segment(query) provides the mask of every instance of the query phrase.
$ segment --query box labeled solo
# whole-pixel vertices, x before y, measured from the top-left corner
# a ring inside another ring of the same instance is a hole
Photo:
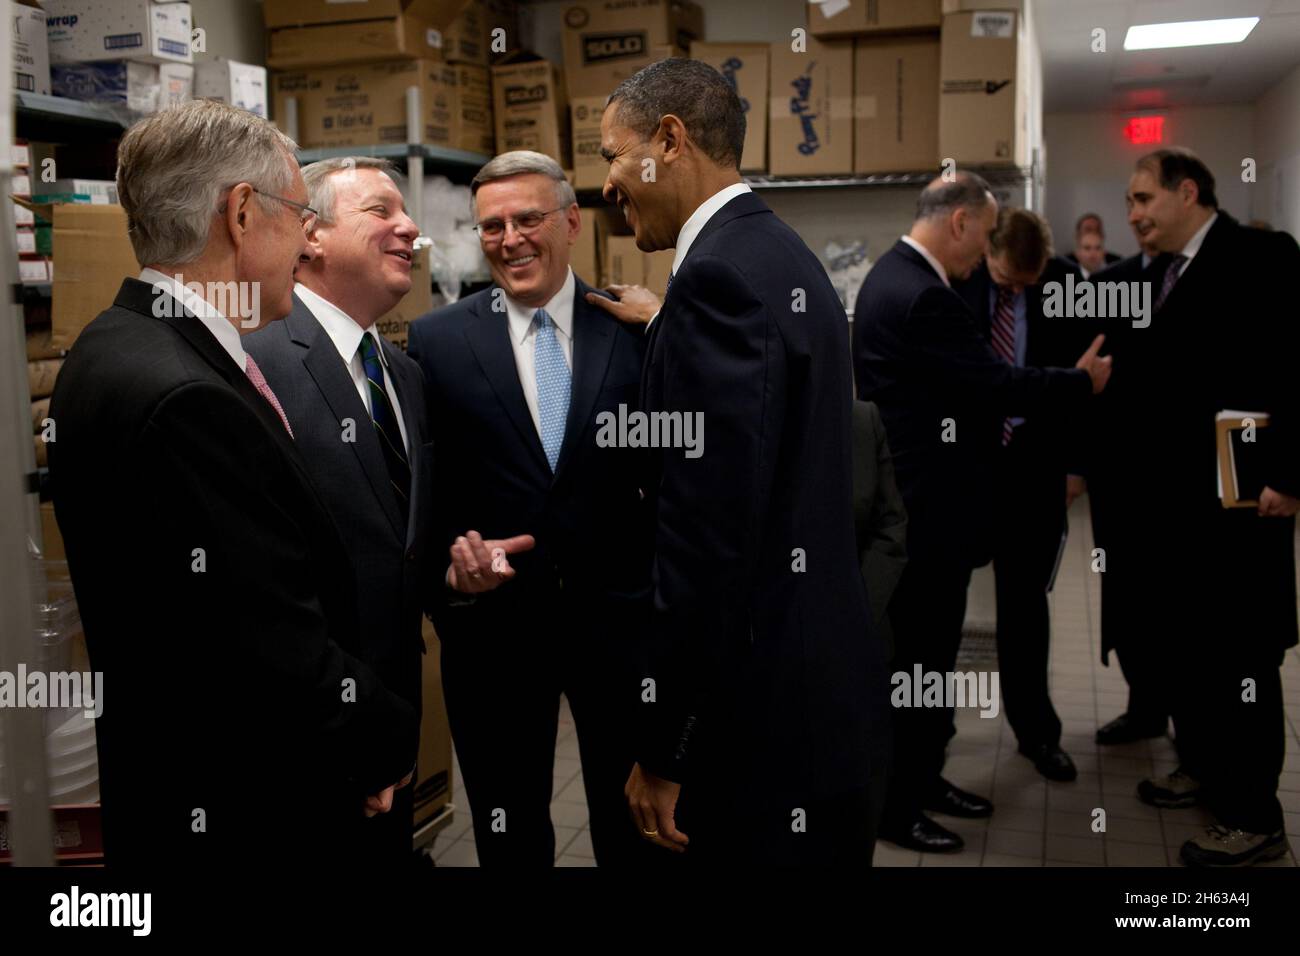
[[[649,56],[652,46],[670,46],[685,52],[693,41],[703,38],[703,8],[688,0],[598,0],[598,2],[577,3],[565,8],[562,15],[565,76],[570,96],[608,95],[621,82],[642,66],[657,59]]]
[[[563,80],[560,71],[548,60],[538,60],[530,62],[492,67],[493,102],[496,131],[496,153],[522,149],[537,151],[552,157],[563,167],[569,167],[570,137],[570,120]]]

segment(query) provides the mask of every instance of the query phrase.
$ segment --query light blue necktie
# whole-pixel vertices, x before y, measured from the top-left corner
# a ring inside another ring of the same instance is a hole
[[[571,390],[571,374],[556,336],[553,320],[544,310],[538,308],[533,317],[536,333],[534,347],[535,374],[542,443],[551,469],[555,471],[564,437]]]

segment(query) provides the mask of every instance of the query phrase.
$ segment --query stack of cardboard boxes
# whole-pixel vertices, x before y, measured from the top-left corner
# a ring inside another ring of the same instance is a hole
[[[962,165],[1029,165],[1032,145],[1026,116],[1037,92],[1028,68],[1030,44],[1026,43],[1020,0],[831,0],[809,3],[807,48],[799,51],[784,41],[772,46],[770,172],[774,175],[832,175],[937,170],[944,158]]]
[[[283,127],[287,122],[289,98],[296,99],[297,139],[303,148],[359,146],[408,142],[406,89],[420,89],[419,140],[426,144],[487,155],[493,153],[495,138],[488,67],[494,56],[514,48],[518,39],[517,12],[512,0],[357,0],[345,4],[326,0],[265,0],[263,11],[267,32],[268,66],[273,69],[273,119]]]
[[[193,96],[195,69],[193,65],[193,19],[189,2],[153,2],[149,0],[47,0],[44,4],[53,95],[120,106],[133,112],[148,113],[186,101]]]

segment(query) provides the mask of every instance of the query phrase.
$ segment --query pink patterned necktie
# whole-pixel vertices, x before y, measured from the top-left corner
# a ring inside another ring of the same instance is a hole
[[[1015,366],[1015,338],[1014,291],[1009,287],[998,285],[991,337],[994,350],[1010,365]],[[1002,422],[1002,446],[1008,445],[1013,434],[1013,427],[1010,416]]]
[[[257,390],[267,401],[279,416],[291,438],[293,437],[292,429],[279,401],[266,380],[263,374],[251,355],[246,355],[246,375]]]

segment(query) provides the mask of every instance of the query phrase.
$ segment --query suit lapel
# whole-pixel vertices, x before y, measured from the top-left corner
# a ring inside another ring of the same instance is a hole
[[[505,311],[497,312],[483,305],[494,300],[497,287],[494,285],[488,294],[474,304],[474,319],[464,331],[467,341],[494,392],[514,426],[534,463],[549,477],[551,471],[544,449],[525,400],[511,344],[508,317]]]
[[[585,432],[585,428],[604,381],[613,350],[615,338],[610,318],[595,314],[593,307],[586,304],[585,293],[591,289],[580,280],[576,280],[572,328],[573,338],[573,362],[570,399],[564,438],[555,474],[557,482],[564,472],[566,464],[575,454]]]
[[[370,416],[333,341],[307,307],[294,295],[294,309],[286,320],[291,340],[306,348],[302,362],[342,430],[345,418],[355,422],[355,439],[350,445],[378,501],[399,540],[405,541],[406,521],[400,511]]]

